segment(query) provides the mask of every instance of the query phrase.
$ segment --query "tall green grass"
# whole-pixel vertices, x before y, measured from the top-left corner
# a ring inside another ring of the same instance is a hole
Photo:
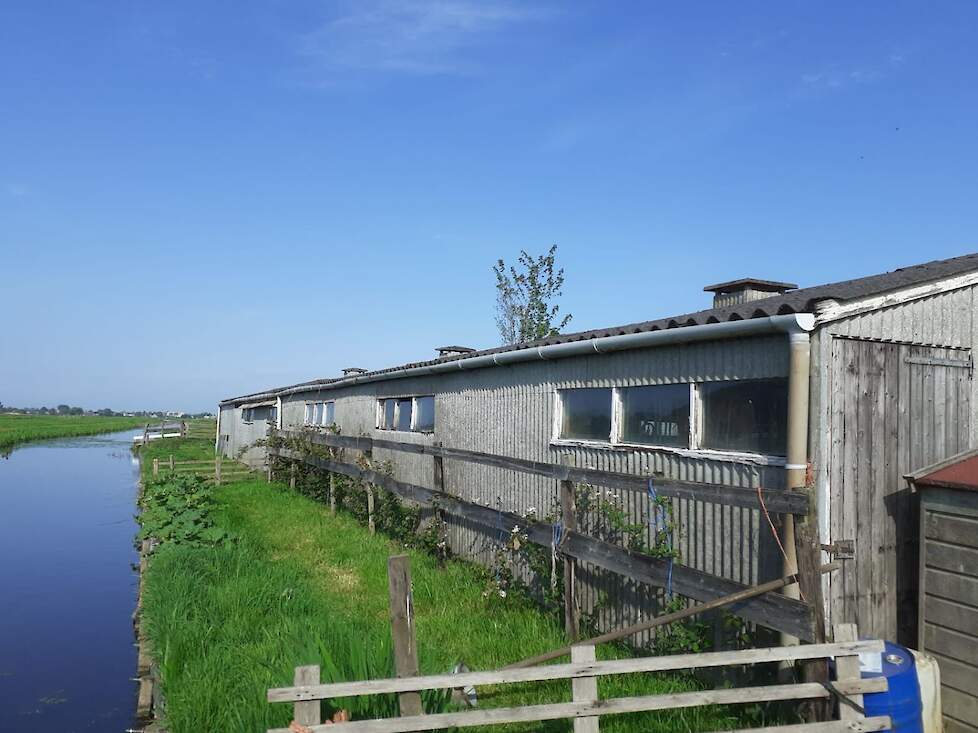
[[[10,449],[19,444],[39,440],[55,438],[83,436],[114,432],[144,426],[145,418],[125,417],[25,415],[0,414],[0,451]]]
[[[216,729],[254,732],[289,724],[290,706],[265,702],[266,688],[290,685],[295,665],[319,663],[327,680],[343,681],[392,675],[386,567],[388,555],[405,551],[383,537],[371,535],[350,516],[331,516],[327,508],[277,485],[248,481],[219,489],[216,522],[241,538],[236,544],[212,548],[163,546],[150,564],[144,587],[144,617],[149,638],[161,667],[168,728],[174,733]],[[411,551],[419,655],[422,673],[443,673],[462,660],[472,669],[492,669],[565,643],[560,627],[525,598],[484,596],[485,575],[473,565],[453,561],[442,567],[430,556]],[[729,709],[701,708],[602,718],[602,731],[661,731],[712,730],[733,727],[737,721]],[[570,700],[570,683],[564,682],[479,688],[480,705],[495,707]],[[603,697],[698,689],[699,683],[687,676],[627,675],[599,681]],[[393,697],[338,701],[358,719],[395,713]],[[570,731],[569,720],[492,728],[513,731]],[[446,709],[447,696],[435,693],[425,697],[428,711]],[[605,658],[627,654],[621,648],[601,647],[598,656]]]

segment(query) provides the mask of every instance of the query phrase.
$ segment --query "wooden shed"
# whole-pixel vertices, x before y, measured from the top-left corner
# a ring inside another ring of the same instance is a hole
[[[920,496],[920,541],[919,648],[937,658],[941,672],[943,709],[947,733],[975,733],[978,729],[978,449],[973,449],[921,469],[908,477]]]

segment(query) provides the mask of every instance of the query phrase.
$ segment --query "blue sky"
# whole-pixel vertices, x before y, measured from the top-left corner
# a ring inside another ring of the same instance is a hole
[[[974,42],[978,5],[972,2],[523,3],[488,0],[313,2],[52,2],[0,3],[0,295],[6,317],[0,343],[0,402],[205,410],[229,395],[336,373],[348,365],[376,368],[432,356],[437,345],[495,346],[493,261],[557,244],[567,279],[563,303],[577,330],[654,318],[707,307],[703,284],[749,275],[811,285],[978,250],[978,53]]]

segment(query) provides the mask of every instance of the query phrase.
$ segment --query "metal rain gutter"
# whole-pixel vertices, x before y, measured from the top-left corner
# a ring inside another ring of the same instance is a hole
[[[221,401],[221,405],[232,404],[239,400],[253,401],[307,392],[315,392],[366,383],[419,376],[425,376],[540,360],[550,360],[597,353],[608,353],[632,349],[777,333],[794,334],[806,334],[815,328],[815,315],[810,313],[795,313],[716,323],[682,327],[539,346],[433,363],[428,365],[338,379],[321,385],[310,384],[274,390]]]

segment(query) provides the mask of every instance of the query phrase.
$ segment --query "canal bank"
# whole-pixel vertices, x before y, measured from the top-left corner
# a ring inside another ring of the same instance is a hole
[[[140,468],[130,450],[132,431],[99,436],[55,440],[22,446],[0,461],[0,500],[5,508],[0,514],[0,616],[0,730],[119,731],[132,727],[136,701],[136,685],[132,680],[137,663],[131,623],[138,579],[132,568],[139,559],[132,542],[137,529],[133,516]]]

